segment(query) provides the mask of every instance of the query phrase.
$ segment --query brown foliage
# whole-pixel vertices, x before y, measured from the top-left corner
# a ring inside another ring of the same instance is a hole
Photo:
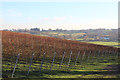
[[[56,50],[57,56],[55,57],[62,57],[63,52],[65,51],[66,53],[66,57],[69,56],[71,50],[72,51],[73,51],[72,57],[76,57],[77,53],[80,51],[82,54],[85,50],[85,52],[94,51],[92,52],[97,51],[103,51],[110,50],[108,51],[114,50],[118,50],[115,48],[106,46],[98,45],[82,42],[68,40],[55,38],[49,37],[38,36],[29,34],[19,33],[7,31],[2,31],[2,37],[3,51],[3,55],[4,57],[9,56],[13,56],[19,54],[17,53],[21,53],[22,55],[22,57],[27,56],[28,58],[31,57],[32,53],[35,53],[35,57],[36,59],[40,57],[45,51],[46,53],[46,57],[53,57],[53,54]]]

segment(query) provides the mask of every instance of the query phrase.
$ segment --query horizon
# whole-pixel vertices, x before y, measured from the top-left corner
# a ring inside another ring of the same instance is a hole
[[[25,28],[29,29],[33,27],[37,27],[41,29],[43,28],[46,29],[50,29],[48,28],[55,29],[59,28],[69,30],[89,29],[96,29],[100,28],[111,29],[118,29],[118,3],[116,2],[102,2],[104,1],[99,2],[91,1],[93,2],[88,1],[84,2],[80,1],[82,2],[2,2],[1,5],[2,5],[1,9],[2,13],[2,18],[1,16],[0,20],[2,23],[0,30],[7,29],[20,29],[18,28],[25,29]]]
[[[33,29],[38,27],[34,27],[27,29],[28,28],[23,28],[13,29],[15,28],[9,29],[2,29],[5,30],[9,30],[7,31],[14,30],[28,30]],[[73,29],[60,29],[62,28],[50,29],[52,28],[47,29],[41,28],[43,29],[37,28],[41,30],[39,31],[46,30],[50,30],[48,29],[54,30],[58,30],[56,29],[61,30],[69,30],[67,31],[71,30],[75,30]],[[106,28],[101,28],[93,29],[89,28],[91,29],[77,29],[80,30],[97,30],[101,29],[110,30],[117,29],[115,28],[110,29]],[[116,28],[119,29],[120,29],[120,28]]]

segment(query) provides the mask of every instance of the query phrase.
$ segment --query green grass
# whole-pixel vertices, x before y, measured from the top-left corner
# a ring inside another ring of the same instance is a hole
[[[41,34],[36,35],[39,36],[47,36],[49,35]]]
[[[111,46],[115,47],[120,48],[120,43],[116,42],[105,42],[99,41],[95,41],[93,42],[87,42],[89,43],[102,45]]]
[[[26,75],[29,67],[29,61],[27,62],[24,61],[26,60],[20,61],[18,61],[18,62],[15,73],[14,78],[116,78],[117,76],[116,74],[112,74],[107,70],[104,69],[109,65],[117,65],[118,63],[118,59],[116,55],[110,54],[112,55],[104,57],[104,55],[102,56],[94,57],[91,55],[89,59],[87,64],[86,65],[87,59],[87,54],[85,57],[82,64],[80,63],[82,62],[81,59],[82,57],[80,56],[78,60],[77,65],[74,65],[75,59],[72,59],[70,65],[71,66],[67,66],[68,60],[64,60],[64,62],[61,69],[59,69],[59,64],[60,60],[55,59],[54,65],[53,66],[52,71],[50,71],[51,63],[51,61],[45,60],[43,65],[41,73],[39,73],[40,67],[40,65],[41,61],[39,60],[33,60],[33,64],[32,64],[29,76]],[[15,63],[16,62],[11,63],[10,61],[3,61],[3,75],[5,79],[5,77],[7,78],[11,78],[12,73]],[[22,62],[27,63],[25,64],[21,64]],[[5,60],[4,58],[3,60]]]
[[[53,34],[54,35],[58,34],[58,32],[49,32],[49,34]]]
[[[85,34],[86,33],[73,33],[72,36],[80,36],[81,34],[81,36]]]
[[[85,40],[82,38],[78,39],[76,39],[74,40],[80,41],[81,40]]]

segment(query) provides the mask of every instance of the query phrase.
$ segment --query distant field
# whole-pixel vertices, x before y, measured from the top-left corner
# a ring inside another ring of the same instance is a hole
[[[115,47],[120,48],[120,43],[118,42],[104,42],[100,41],[97,41],[93,42],[87,42],[90,43],[102,45],[112,46]]]
[[[83,35],[86,33],[73,33],[72,36],[76,36]]]

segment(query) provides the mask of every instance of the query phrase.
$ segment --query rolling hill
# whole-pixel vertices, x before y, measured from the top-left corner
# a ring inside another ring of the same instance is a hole
[[[3,57],[9,56],[13,56],[19,54],[17,53],[21,53],[22,55],[22,57],[27,56],[27,57],[31,57],[32,53],[36,54],[35,55],[35,59],[39,58],[39,56],[40,56],[45,52],[47,53],[46,57],[52,57],[54,52],[58,53],[57,54],[57,58],[62,57],[63,52],[65,51],[66,53],[65,57],[68,57],[71,51],[73,52],[73,57],[76,57],[76,54],[80,51],[82,54],[85,51],[87,53],[90,51],[94,52],[97,51],[113,51],[117,50],[117,48],[105,46],[99,45],[88,43],[76,41],[61,39],[49,37],[39,36],[29,34],[21,33],[6,31],[2,31],[2,37],[3,53]]]

